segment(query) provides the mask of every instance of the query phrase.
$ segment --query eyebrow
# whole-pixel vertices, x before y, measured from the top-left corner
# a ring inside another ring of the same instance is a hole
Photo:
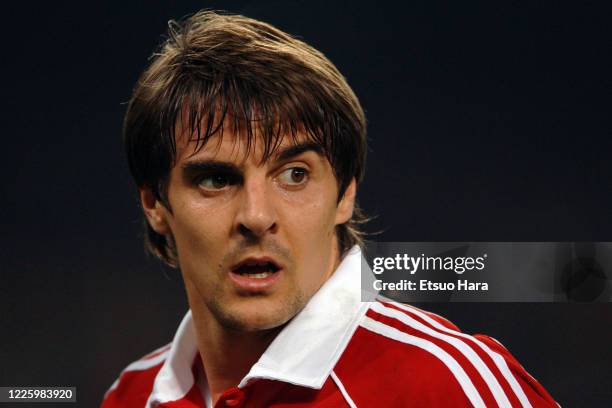
[[[214,173],[218,172],[238,175],[241,172],[238,166],[232,163],[218,160],[195,160],[183,164],[181,167],[183,171],[184,176],[188,178],[192,175],[199,174],[205,172],[210,173]],[[319,144],[313,142],[305,142],[282,149],[273,156],[274,161],[285,161],[300,155],[311,150],[321,156],[325,153],[323,149]]]
[[[302,143],[288,147],[276,153],[275,158],[276,161],[284,161],[292,158],[308,151],[312,151],[320,155],[324,155],[324,151],[321,145],[317,143],[311,142]]]

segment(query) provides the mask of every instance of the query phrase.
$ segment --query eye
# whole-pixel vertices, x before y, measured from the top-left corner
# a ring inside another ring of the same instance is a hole
[[[206,190],[222,190],[229,186],[233,183],[232,177],[228,175],[219,173],[220,174],[214,174],[206,175],[202,177],[198,180],[198,186]]]
[[[279,179],[283,184],[291,186],[297,186],[303,184],[307,181],[309,172],[305,168],[299,167],[294,167],[285,170],[279,175]]]

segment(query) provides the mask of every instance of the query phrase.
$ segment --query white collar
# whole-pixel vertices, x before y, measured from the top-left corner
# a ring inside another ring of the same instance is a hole
[[[277,336],[238,386],[242,388],[255,379],[271,379],[316,389],[321,388],[346,347],[369,305],[361,300],[361,283],[360,274],[362,263],[361,249],[356,246],[349,250],[332,276]],[[174,338],[167,359],[156,377],[153,390],[147,405],[157,402],[166,402],[180,399],[189,392],[194,383],[192,369],[193,363],[198,352],[191,311],[189,311],[181,323]]]

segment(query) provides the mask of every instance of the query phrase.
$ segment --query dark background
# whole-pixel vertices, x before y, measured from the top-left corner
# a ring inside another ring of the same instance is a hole
[[[143,254],[137,197],[124,158],[120,138],[121,119],[132,87],[165,30],[167,21],[207,7],[240,13],[272,23],[321,49],[344,73],[365,108],[369,122],[370,151],[367,175],[358,195],[363,208],[376,217],[367,230],[384,232],[374,239],[382,241],[612,241],[612,142],[610,131],[611,16],[607,2],[469,2],[387,4],[367,2],[186,2],[161,4],[143,1],[113,4],[16,2],[4,7],[2,26],[2,157],[0,262],[0,385],[78,386],[79,407],[96,406],[123,366],[170,340],[187,306],[178,272],[165,269]],[[451,319],[467,333],[483,332],[500,339],[564,407],[605,407],[612,401],[612,304],[456,304],[428,305]]]

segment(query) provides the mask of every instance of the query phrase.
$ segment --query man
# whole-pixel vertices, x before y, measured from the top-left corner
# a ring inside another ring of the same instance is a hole
[[[485,336],[466,336],[444,319],[411,307],[385,302],[362,302],[360,295],[361,235],[357,227],[363,218],[355,203],[357,183],[363,178],[366,149],[365,117],[357,99],[337,68],[318,51],[267,24],[243,17],[199,12],[180,25],[172,23],[168,39],[137,83],[125,117],[124,137],[131,171],[139,188],[146,224],[147,247],[163,261],[181,269],[190,308],[172,343],[127,366],[105,396],[102,407],[240,407],[260,407],[543,406],[556,406],[548,394],[498,343]]]

